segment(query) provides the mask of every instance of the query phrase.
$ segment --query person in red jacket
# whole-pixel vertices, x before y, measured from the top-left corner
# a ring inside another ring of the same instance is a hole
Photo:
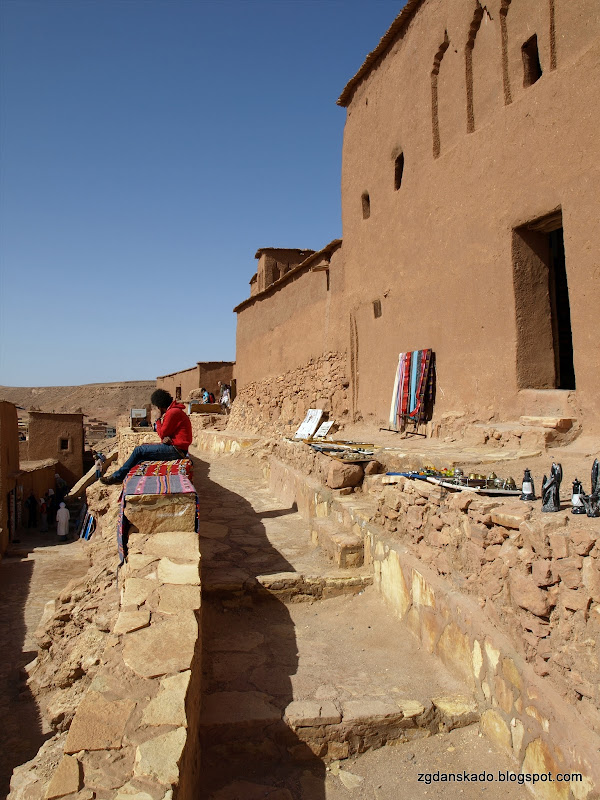
[[[187,451],[192,441],[192,432],[191,423],[183,404],[174,401],[170,393],[163,389],[156,389],[149,400],[159,410],[160,416],[156,423],[156,430],[161,439],[161,443],[151,444],[145,444],[137,446],[123,465],[109,476],[100,478],[101,482],[108,485],[120,483],[124,480],[130,469],[143,461],[171,461],[187,457]]]

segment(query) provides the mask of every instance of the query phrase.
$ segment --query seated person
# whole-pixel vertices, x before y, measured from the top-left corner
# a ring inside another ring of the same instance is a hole
[[[190,419],[185,412],[183,404],[174,401],[170,393],[163,389],[156,389],[151,396],[150,401],[160,412],[160,417],[156,424],[156,429],[161,439],[161,443],[143,444],[136,447],[123,465],[109,476],[100,478],[103,484],[109,485],[123,482],[130,469],[143,461],[171,461],[187,457],[187,450],[192,441],[192,431]]]

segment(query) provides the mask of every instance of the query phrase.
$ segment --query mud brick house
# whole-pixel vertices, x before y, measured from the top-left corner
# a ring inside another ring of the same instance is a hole
[[[26,460],[31,461],[54,459],[58,460],[57,471],[70,485],[83,476],[83,454],[84,446],[83,413],[52,413],[29,411],[29,438],[27,444]]]
[[[198,362],[195,366],[188,369],[162,376],[156,378],[156,387],[166,389],[176,400],[186,400],[193,389],[205,388],[218,396],[218,382],[232,384],[234,362],[214,361],[216,362]]]
[[[351,419],[387,421],[399,352],[432,347],[436,355],[437,395],[431,430],[442,435],[456,424],[491,420],[510,422],[527,415],[566,417],[587,430],[600,428],[600,351],[599,344],[600,272],[597,243],[600,233],[600,4],[595,0],[472,0],[410,0],[343,91],[337,103],[346,109],[342,164],[342,239],[284,271],[274,268],[289,250],[261,249],[256,255],[265,262],[251,282],[251,296],[238,306],[237,352],[238,414],[259,393],[266,399],[258,413],[277,416],[269,393],[279,384],[276,403],[298,419],[317,396]],[[294,386],[308,387],[303,407],[293,407]]]

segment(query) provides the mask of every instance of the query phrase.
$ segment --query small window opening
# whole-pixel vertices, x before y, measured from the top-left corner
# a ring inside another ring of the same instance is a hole
[[[373,310],[374,318],[378,318],[382,316],[382,309],[381,300],[377,299],[378,300],[373,301]]]
[[[69,448],[69,440],[67,439],[61,438],[60,441],[60,449],[63,450],[68,450]]]
[[[370,198],[368,193],[364,192],[361,197],[362,203],[362,211],[363,219],[368,219],[370,216]]]
[[[524,87],[530,86],[539,80],[542,75],[542,70],[540,62],[537,38],[536,33],[522,45],[522,52],[524,71],[524,79],[523,83]]]
[[[404,168],[404,156],[401,152],[395,160],[395,178],[394,180],[395,190],[399,189],[402,183],[403,172]]]

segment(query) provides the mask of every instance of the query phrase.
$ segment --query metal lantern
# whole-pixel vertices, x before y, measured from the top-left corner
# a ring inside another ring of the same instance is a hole
[[[570,513],[577,514],[586,514],[586,509],[583,502],[584,491],[581,482],[576,478],[573,483],[571,502],[572,508]]]
[[[522,493],[519,499],[523,501],[532,501],[536,499],[535,494],[535,490],[533,480],[530,473],[530,469],[525,469],[523,478],[522,487]]]

